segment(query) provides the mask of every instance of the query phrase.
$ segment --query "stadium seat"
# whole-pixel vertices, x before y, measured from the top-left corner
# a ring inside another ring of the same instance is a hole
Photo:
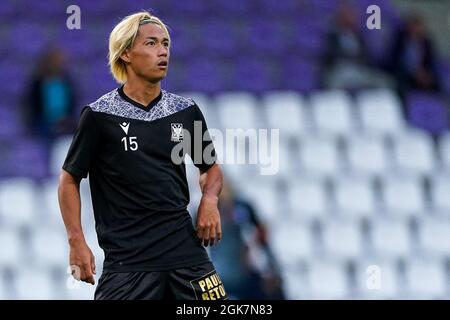
[[[300,145],[300,161],[303,171],[311,175],[322,176],[331,176],[338,172],[341,165],[338,150],[336,144],[336,139],[331,138],[311,136],[303,138]]]
[[[415,174],[429,174],[435,169],[433,143],[431,137],[422,132],[415,130],[410,130],[407,134],[399,135],[394,138],[394,160],[397,169],[409,172]]]
[[[68,300],[92,300],[94,299],[95,289],[96,287],[86,283],[78,282],[74,280],[69,279],[68,282],[71,283],[70,288],[66,288],[65,290],[65,294]],[[98,275],[94,278],[96,279],[96,283],[98,283]]]
[[[373,175],[378,175],[383,173],[388,167],[388,160],[383,138],[379,136],[371,135],[357,135],[347,138],[347,155],[351,171],[352,171],[358,174]]]
[[[24,225],[31,224],[36,214],[36,201],[34,189],[35,185],[31,179],[25,178],[11,178],[0,182],[0,216],[1,220],[8,225]]]
[[[372,248],[377,256],[389,258],[408,257],[412,252],[412,239],[410,235],[408,221],[407,219],[398,218],[398,219],[392,218],[394,219],[373,219],[371,222],[371,238]]]
[[[65,136],[57,139],[53,144],[50,151],[50,173],[55,176],[58,176],[62,170],[62,166],[67,155],[70,145],[72,141],[72,136]]]
[[[2,243],[2,248],[0,251],[0,266],[16,266],[22,262],[23,258],[22,254],[23,248],[22,241],[20,237],[19,232],[15,229],[9,227],[7,228],[2,228],[0,232],[0,243]]]
[[[276,226],[270,229],[271,246],[276,257],[282,268],[289,268],[299,266],[302,259],[309,258],[313,255],[313,243],[310,228],[310,224],[306,222],[302,222],[286,220],[277,224]]]
[[[271,224],[276,222],[283,217],[283,213],[280,209],[280,201],[276,182],[272,179],[263,178],[261,179],[255,179],[246,182],[244,189],[242,185],[235,185],[239,192],[240,191],[243,196],[248,198],[254,206],[257,213],[264,222]]]
[[[0,300],[6,300],[10,299],[10,291],[1,271],[0,269]]]
[[[298,164],[295,157],[295,153],[288,141],[280,139],[279,143],[274,139],[270,138],[270,132],[267,143],[267,152],[263,151],[266,149],[260,145],[266,142],[261,142],[261,140],[266,138],[258,138],[260,142],[258,148],[254,148],[252,151],[257,160],[257,172],[254,174],[263,175],[269,175],[288,178],[291,179],[293,174],[295,174],[297,170]]]
[[[358,217],[370,215],[377,210],[375,206],[376,202],[373,186],[373,182],[371,179],[359,177],[346,176],[334,180],[335,197],[337,203],[337,207],[340,213],[347,216],[356,216]]]
[[[419,299],[440,299],[445,298],[448,285],[448,277],[445,270],[445,263],[440,259],[425,259],[413,258],[407,261],[406,275],[408,291],[410,298]]]
[[[407,118],[410,124],[418,128],[420,128],[432,134],[440,134],[449,129],[448,107],[444,99],[438,94],[425,93],[420,91],[421,92],[410,92],[406,98],[407,112]]]
[[[450,171],[450,131],[449,133],[445,133],[440,136],[438,145],[439,147],[439,154],[441,161],[442,166],[448,171]]]
[[[410,216],[419,214],[425,210],[425,202],[422,184],[421,180],[417,177],[413,176],[403,176],[393,175],[391,176],[384,176],[382,179],[382,192],[385,208],[392,214],[396,214],[402,216]]]
[[[356,100],[359,110],[362,127],[369,133],[388,134],[396,134],[402,131],[405,125],[401,111],[401,103],[397,95],[392,91],[388,89],[376,89],[374,90],[366,90],[361,92],[357,95]]]
[[[359,221],[346,220],[342,221],[334,220],[327,220],[323,222],[323,232],[322,237],[326,254],[331,257],[342,259],[354,258],[362,254],[363,245],[363,240],[359,223]]]
[[[297,218],[305,218],[323,216],[328,209],[327,205],[329,202],[328,195],[323,180],[319,179],[309,178],[310,179],[301,178],[294,181],[289,185],[287,194],[290,210],[295,216]]]
[[[265,110],[267,120],[270,128],[276,128],[280,129],[280,138],[283,139],[287,136],[297,137],[302,134],[311,129],[309,117],[302,96],[296,92],[290,91],[284,92],[272,92],[265,94],[262,100]]]
[[[215,105],[212,99],[210,99],[207,95],[200,92],[180,92],[179,95],[193,99],[194,101],[200,109],[202,113],[205,118],[208,128],[216,128],[214,129],[220,128],[220,124],[217,118]]]
[[[325,260],[313,260],[308,262],[308,278],[310,286],[310,293],[309,298],[314,299],[346,299],[349,293],[349,281],[344,262],[329,261]]]
[[[42,205],[40,210],[43,216],[47,218],[52,221],[56,221],[61,222],[60,217],[60,210],[58,200],[58,181],[55,179],[49,179],[45,181],[40,190],[37,190],[37,192],[40,192]]]
[[[427,217],[423,216],[419,221],[419,236],[420,248],[422,249],[422,253],[427,254],[435,255],[439,256],[450,257],[450,217],[440,217],[442,218]]]
[[[401,291],[402,285],[399,274],[398,265],[396,260],[375,257],[373,258],[364,258],[357,261],[355,268],[355,274],[356,286],[358,293],[358,298],[363,299],[394,299],[398,297]]]
[[[353,131],[354,127],[352,109],[352,101],[348,94],[343,91],[333,90],[311,94],[310,102],[315,122],[318,130],[323,133],[336,135],[340,134],[344,135],[349,134]]]
[[[28,267],[26,268],[20,268],[15,271],[15,287],[17,294],[17,299],[36,300],[48,300],[55,299],[57,294],[54,289],[54,283],[50,273],[45,269]]]
[[[256,99],[250,94],[244,93],[224,93],[217,96],[215,101],[218,114],[221,121],[222,128],[227,129],[253,129],[258,128],[257,114],[256,109]]]
[[[34,259],[38,264],[40,263],[44,266],[60,266],[64,268],[68,265],[68,260],[69,253],[67,240],[62,223],[60,229],[54,229],[47,227],[35,227],[32,231],[31,245]]]
[[[436,210],[446,212],[450,212],[450,178],[449,174],[436,173],[431,180],[431,185],[430,189],[431,195],[431,199],[433,204],[433,208]]]
[[[283,289],[287,300],[293,300],[308,299],[309,294],[307,281],[306,280],[306,276],[304,272],[297,266],[296,267],[284,269],[283,274]]]

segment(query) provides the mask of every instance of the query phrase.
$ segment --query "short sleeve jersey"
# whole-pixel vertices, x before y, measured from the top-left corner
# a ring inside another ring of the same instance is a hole
[[[187,207],[190,199],[183,154],[189,154],[200,171],[207,171],[215,162],[215,152],[203,115],[194,101],[163,90],[149,105],[144,106],[126,96],[121,87],[106,94],[82,110],[78,126],[63,166],[64,170],[77,177],[85,178],[89,175],[89,180],[97,234],[99,245],[105,251],[104,272],[123,272],[165,270],[190,266],[210,261],[205,249],[197,238]]]

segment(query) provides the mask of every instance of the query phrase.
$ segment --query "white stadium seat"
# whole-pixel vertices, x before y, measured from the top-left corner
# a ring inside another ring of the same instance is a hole
[[[216,128],[216,129],[220,127],[220,123],[219,123],[217,118],[215,106],[213,101],[206,95],[202,93],[198,92],[184,92],[179,95],[190,98],[194,100],[194,101],[200,109],[204,117],[209,128]]]
[[[0,184],[0,220],[9,225],[27,225],[32,223],[37,211],[35,191],[35,185],[32,179],[24,178],[11,178],[2,181]]]
[[[283,287],[285,295],[288,300],[293,300],[308,299],[309,297],[308,286],[305,273],[297,266],[289,268],[283,269]]]
[[[439,147],[439,155],[441,159],[443,167],[450,171],[450,132],[445,132],[447,133],[444,133],[440,136],[438,145]]]
[[[302,139],[300,147],[300,161],[303,171],[311,175],[324,176],[333,175],[339,171],[340,165],[339,153],[337,148],[335,139],[323,137],[317,137],[315,136]]]
[[[251,202],[259,216],[264,222],[268,223],[275,222],[282,217],[283,213],[280,207],[280,198],[278,193],[278,189],[274,181],[270,179],[254,179],[245,183],[245,189],[243,185],[236,186],[243,196],[248,198]]]
[[[422,219],[418,220],[419,224],[419,231],[420,245],[423,253],[436,255],[450,257],[450,217],[437,218],[429,217],[422,217]]]
[[[412,253],[411,240],[409,229],[408,220],[399,218],[400,219],[374,219],[371,223],[371,238],[374,252],[377,256],[391,258],[406,257]]]
[[[445,211],[446,212],[450,212],[450,175],[446,174],[436,174],[431,180],[431,198],[433,203],[433,207],[437,210]]]
[[[383,138],[379,136],[371,135],[355,135],[347,139],[348,160],[351,170],[357,173],[369,175],[382,174],[388,167],[388,160]]]
[[[418,174],[430,174],[435,168],[433,145],[431,137],[422,132],[415,130],[409,130],[408,134],[399,135],[394,138],[394,160],[396,165],[396,169]]]
[[[311,235],[310,226],[308,223],[302,223],[294,221],[279,222],[276,226],[270,229],[270,238],[273,251],[279,262],[281,263],[282,267],[289,267],[298,266],[301,259],[309,258],[313,252],[313,244]]]
[[[26,268],[20,268],[15,271],[15,287],[17,294],[17,299],[22,300],[50,300],[55,299],[57,294],[54,289],[54,282],[50,274],[47,270],[38,268],[34,268],[30,266]]]
[[[347,298],[349,289],[348,277],[346,271],[344,263],[338,261],[316,260],[308,262],[308,278],[310,285],[310,296],[307,298],[318,299],[343,299]]]
[[[0,300],[7,300],[11,298],[10,295],[10,291],[6,282],[1,272],[0,273]]]
[[[331,90],[329,91],[319,92],[311,95],[310,100],[312,110],[317,128],[322,133],[335,135],[340,134],[348,134],[352,132],[354,128],[352,110],[352,102],[350,97],[346,92],[337,90]]]
[[[50,173],[55,176],[59,175],[61,171],[63,164],[68,152],[68,151],[73,138],[70,134],[70,136],[65,136],[57,138],[53,144],[50,151]]]
[[[383,196],[385,208],[391,213],[406,216],[415,215],[425,210],[425,202],[423,189],[420,178],[413,176],[398,176],[385,176],[382,181]]]
[[[327,204],[329,203],[327,194],[324,183],[321,179],[315,179],[311,178],[309,179],[299,178],[289,185],[287,194],[290,210],[298,218],[321,216],[328,210]]]
[[[360,92],[357,96],[356,101],[359,109],[362,125],[366,132],[372,133],[389,134],[395,134],[402,131],[405,125],[405,121],[401,112],[401,103],[398,96],[393,91],[386,89],[377,89],[375,90],[368,90]]]
[[[332,257],[340,259],[345,259],[358,257],[362,253],[363,245],[363,241],[359,222],[350,220],[345,221],[329,220],[325,220],[323,226],[323,241],[326,254]]]
[[[0,229],[0,243],[2,244],[0,252],[0,265],[11,266],[15,266],[21,263],[23,256],[21,256],[23,245],[18,231],[8,226],[7,230],[6,228]]]
[[[67,239],[62,222],[61,220],[61,229],[54,229],[42,227],[32,229],[31,245],[34,258],[37,263],[41,263],[45,266],[51,266],[53,265],[64,266],[68,265],[68,261],[69,253]]]
[[[223,93],[216,97],[216,106],[219,118],[221,122],[222,128],[229,129],[256,129],[260,123],[257,118],[256,99],[253,95],[247,93],[238,92],[234,93]]]
[[[338,210],[343,214],[349,216],[368,216],[376,210],[375,205],[376,201],[373,186],[373,182],[368,178],[348,176],[344,178],[335,179],[335,194]]]
[[[265,109],[267,120],[270,128],[276,128],[280,129],[280,135],[283,139],[286,136],[298,136],[311,129],[310,122],[303,98],[301,95],[295,92],[272,92],[264,95],[262,101],[262,103]]]
[[[445,262],[440,259],[417,259],[410,259],[407,264],[406,275],[408,286],[408,292],[411,298],[422,299],[442,299],[447,297],[446,292],[448,289],[448,277],[445,270]]]

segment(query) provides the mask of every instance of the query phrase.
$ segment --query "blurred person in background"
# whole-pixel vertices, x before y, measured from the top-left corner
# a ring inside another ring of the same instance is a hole
[[[384,87],[392,85],[388,75],[385,74],[373,64],[370,58],[363,34],[360,29],[361,24],[358,20],[357,13],[353,7],[347,4],[342,4],[336,13],[335,22],[331,27],[326,39],[326,45],[322,59],[322,85],[327,88],[350,89],[356,89],[370,87]]]
[[[26,106],[27,121],[31,132],[44,138],[49,143],[59,136],[72,133],[76,124],[74,115],[75,105],[75,89],[70,76],[66,68],[66,58],[63,52],[57,47],[54,47],[42,55],[32,77],[30,86],[27,97]]]
[[[276,260],[268,244],[268,234],[266,226],[259,220],[256,212],[251,204],[245,200],[237,197],[230,184],[225,178],[219,201],[219,211],[221,215],[222,229],[226,236],[222,240],[221,245],[210,249],[212,259],[226,287],[231,299],[270,299],[277,300],[284,299],[281,283],[281,278]]]
[[[436,54],[433,42],[429,35],[421,18],[416,15],[410,15],[407,19],[405,24],[394,37],[391,52],[391,57],[390,68],[394,75],[397,83],[397,87],[401,96],[404,97],[405,92],[408,90],[439,91],[441,86],[436,68]]]

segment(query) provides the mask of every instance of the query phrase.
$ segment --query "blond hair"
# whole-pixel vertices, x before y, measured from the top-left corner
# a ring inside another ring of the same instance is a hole
[[[169,46],[170,44],[170,35],[167,26],[157,17],[146,11],[142,11],[128,16],[123,19],[115,26],[110,35],[109,40],[109,52],[108,59],[111,72],[116,81],[120,83],[125,83],[127,79],[127,75],[125,62],[120,57],[126,49],[132,47],[138,33],[139,26],[149,23],[155,24],[161,27],[169,40]]]

